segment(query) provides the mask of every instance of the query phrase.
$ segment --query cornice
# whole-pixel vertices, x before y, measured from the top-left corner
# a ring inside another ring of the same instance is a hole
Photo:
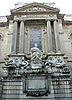
[[[66,14],[59,14],[57,15],[58,19],[63,19],[65,15]]]
[[[24,15],[37,14],[58,14],[58,12],[52,11],[53,12],[49,11],[42,11],[38,12],[40,11],[36,12],[24,12],[20,11],[22,12],[14,12],[13,15]]]
[[[66,20],[64,20],[63,23],[65,25],[72,25],[72,21]]]

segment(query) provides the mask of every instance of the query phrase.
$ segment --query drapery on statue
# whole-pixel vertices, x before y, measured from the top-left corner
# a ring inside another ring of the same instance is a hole
[[[41,51],[37,48],[37,44],[35,44],[35,47],[31,48],[31,60],[37,60],[41,59]]]

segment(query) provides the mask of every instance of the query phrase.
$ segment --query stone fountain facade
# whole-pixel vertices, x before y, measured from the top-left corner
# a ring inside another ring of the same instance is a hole
[[[33,3],[24,5],[24,6],[11,10],[11,16],[8,17],[9,20],[13,21],[13,25],[12,42],[11,52],[5,60],[5,64],[3,65],[3,69],[2,84],[1,99],[4,100],[71,100],[72,98],[72,89],[71,76],[71,72],[68,65],[67,64],[67,58],[64,54],[61,48],[62,48],[60,43],[59,34],[63,34],[63,30],[62,23],[64,15],[63,14],[59,14],[59,9],[51,7],[47,5],[41,3],[37,3],[35,2]]]

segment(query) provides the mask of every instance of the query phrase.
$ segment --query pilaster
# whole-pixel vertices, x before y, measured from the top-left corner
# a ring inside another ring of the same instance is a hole
[[[60,43],[59,38],[58,27],[58,23],[56,19],[54,22],[54,30],[55,38],[56,48],[56,52],[60,52]]]
[[[49,19],[47,22],[47,29],[48,41],[48,52],[51,53],[52,51],[52,37],[51,28],[51,24]]]
[[[20,26],[20,30],[19,43],[19,53],[24,53],[24,21],[21,21]]]
[[[13,28],[13,33],[12,46],[12,53],[16,53],[16,49],[17,41],[17,21],[14,21]]]

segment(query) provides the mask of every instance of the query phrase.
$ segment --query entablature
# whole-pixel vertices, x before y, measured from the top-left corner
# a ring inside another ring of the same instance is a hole
[[[14,20],[30,20],[43,19],[51,19],[49,20],[54,19],[56,20],[57,19],[57,15],[51,14],[37,14],[39,15],[35,14],[34,15],[32,14],[28,15],[20,15],[16,16],[18,15],[14,16]]]

